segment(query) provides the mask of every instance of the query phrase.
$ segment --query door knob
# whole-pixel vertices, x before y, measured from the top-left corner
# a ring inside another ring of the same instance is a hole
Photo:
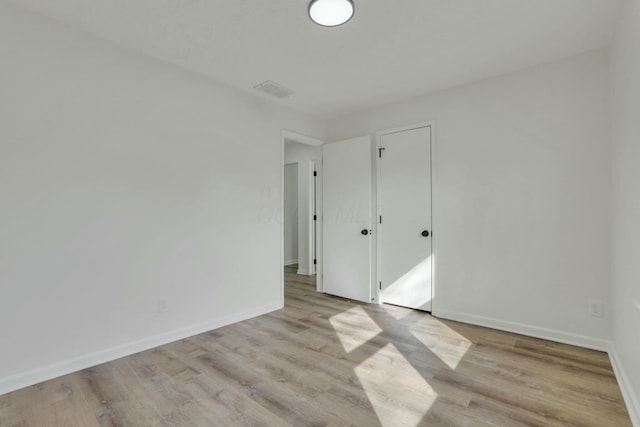
[[[423,230],[425,231],[422,231],[421,235],[424,237],[429,237],[430,234],[428,230]]]
[[[367,229],[363,229],[361,232],[361,234],[366,236],[367,234],[368,236],[369,232]]]

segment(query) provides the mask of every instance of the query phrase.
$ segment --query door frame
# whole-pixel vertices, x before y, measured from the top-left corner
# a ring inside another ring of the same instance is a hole
[[[321,213],[318,207],[322,207],[322,187],[318,186],[315,192],[315,197],[314,206],[316,210],[317,218],[315,222],[316,232],[315,241],[313,238],[313,220],[311,210],[308,221],[310,221],[308,229],[308,242],[315,242],[315,251],[317,263],[315,267],[316,275],[316,290],[322,293],[322,276],[320,272],[322,271],[322,222]],[[284,177],[285,155],[285,141],[291,141],[309,146],[320,147],[325,143],[322,140],[293,131],[285,129],[281,129],[280,190],[280,213],[284,214]],[[283,215],[280,215],[280,276],[281,298],[282,303],[284,304],[284,226]],[[317,173],[317,182],[321,182],[322,170],[322,161],[314,163]]]
[[[435,269],[436,237],[437,233],[432,233],[435,227],[434,208],[434,204],[436,187],[436,163],[435,158],[436,152],[435,135],[435,121],[425,121],[416,123],[377,131],[375,135],[375,150],[374,154],[375,162],[375,178],[374,182],[375,208],[375,234],[376,238],[375,247],[375,265],[374,298],[373,302],[382,304],[380,293],[379,279],[381,275],[381,247],[381,239],[379,238],[382,227],[379,221],[381,210],[379,188],[378,184],[381,179],[380,166],[380,159],[378,149],[381,148],[381,140],[382,136],[424,127],[430,127],[430,137],[431,201],[431,239],[432,243],[431,266],[432,314],[434,311],[434,304],[436,293],[436,267]]]

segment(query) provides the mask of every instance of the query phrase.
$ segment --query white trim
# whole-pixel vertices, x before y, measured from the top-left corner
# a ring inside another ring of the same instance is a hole
[[[280,158],[281,162],[280,167],[280,206],[279,210],[280,214],[280,263],[279,269],[280,277],[280,303],[284,305],[284,253],[284,180],[285,158],[285,139],[286,141],[285,132],[288,131],[281,130]]]
[[[307,275],[315,274],[315,267],[314,260],[315,256],[316,238],[315,221],[313,217],[316,213],[315,211],[316,199],[315,178],[314,174],[316,170],[316,164],[315,160],[308,160],[308,179],[308,186],[307,188],[309,197],[307,201],[308,207],[308,214],[307,218],[308,226],[308,237],[307,241],[308,261],[309,270]]]
[[[282,134],[283,140],[289,140],[307,145],[316,146],[320,146],[324,144],[322,140],[289,130],[282,129]]]
[[[315,227],[315,254],[316,262],[315,266],[316,282],[316,292],[323,292],[323,275],[322,277],[323,266],[323,203],[322,199],[323,195],[323,182],[322,184],[323,174],[322,157],[320,161],[315,163],[315,169],[317,173],[315,184],[316,182],[315,201],[315,210],[317,217],[314,225]]]
[[[609,356],[618,384],[621,391],[633,426],[636,427],[640,427],[640,402],[631,385],[631,382],[628,377],[620,360],[617,352],[613,343],[611,343],[608,352]]]
[[[371,237],[372,240],[370,248],[370,286],[369,299],[371,303],[381,304],[379,292],[379,264],[378,260],[379,254],[379,245],[380,239],[378,238],[379,228],[379,223],[378,219],[379,211],[378,193],[379,183],[379,169],[377,153],[378,143],[377,135],[373,136],[369,135],[371,150],[371,183],[370,187],[371,195],[370,218],[371,224],[370,229],[373,231]]]
[[[312,275],[312,273],[310,271],[306,270],[298,269],[296,273],[296,274],[301,275],[306,275],[304,276]]]
[[[432,272],[431,270],[432,282],[432,313],[436,306],[437,296],[437,282],[438,240],[437,205],[439,198],[438,189],[439,191],[438,167],[439,163],[438,158],[438,142],[437,127],[434,121],[429,122],[431,141],[431,214],[432,212],[431,223],[432,253],[431,262]]]
[[[376,240],[375,247],[375,266],[374,270],[375,276],[373,281],[374,287],[372,302],[382,304],[380,293],[379,282],[381,263],[380,257],[381,251],[380,245],[382,240],[377,237],[381,235],[382,227],[379,223],[379,217],[381,209],[378,184],[381,180],[378,150],[380,148],[382,136],[405,131],[427,127],[429,128],[430,136],[430,151],[431,193],[431,201],[430,205],[431,209],[431,249],[431,285],[432,293],[431,297],[432,311],[435,292],[436,277],[435,276],[435,240],[433,231],[434,227],[433,212],[435,181],[434,155],[435,137],[435,121],[432,120],[376,131],[375,136],[374,150],[375,182],[374,195],[375,199],[374,222],[374,227]]]
[[[292,260],[286,261],[284,262],[284,266],[288,266],[298,264],[298,259],[294,259],[296,260]]]
[[[610,345],[609,341],[582,335],[520,323],[453,311],[439,309],[431,313],[436,317],[471,324],[533,337],[596,350],[606,352],[610,349]]]
[[[178,329],[100,351],[88,354],[51,365],[14,375],[0,380],[0,395],[7,393],[54,378],[94,366],[172,342],[183,339],[215,329],[281,309],[283,306],[280,302],[276,302],[238,313],[214,319],[198,324]]]
[[[435,125],[435,121],[431,120],[432,121],[427,121],[410,124],[386,129],[378,130],[376,133],[376,140],[378,140],[379,136],[391,134],[426,127],[431,127]]]

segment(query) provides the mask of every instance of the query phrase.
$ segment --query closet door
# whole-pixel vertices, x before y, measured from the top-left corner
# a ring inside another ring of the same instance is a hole
[[[378,275],[381,302],[423,310],[431,312],[432,285],[431,201],[431,128],[426,126],[384,133],[379,136],[378,181],[378,199],[379,213],[378,236]]]
[[[371,302],[372,298],[372,172],[371,137],[362,137],[323,145],[323,289],[325,293],[365,302]]]

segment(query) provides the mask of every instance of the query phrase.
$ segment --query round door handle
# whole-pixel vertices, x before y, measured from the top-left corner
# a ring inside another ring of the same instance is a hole
[[[368,236],[369,232],[367,229],[363,229],[361,232],[361,234],[366,236],[367,234]]]
[[[424,237],[429,237],[430,234],[428,230],[423,230],[425,231],[422,231],[421,235]]]

